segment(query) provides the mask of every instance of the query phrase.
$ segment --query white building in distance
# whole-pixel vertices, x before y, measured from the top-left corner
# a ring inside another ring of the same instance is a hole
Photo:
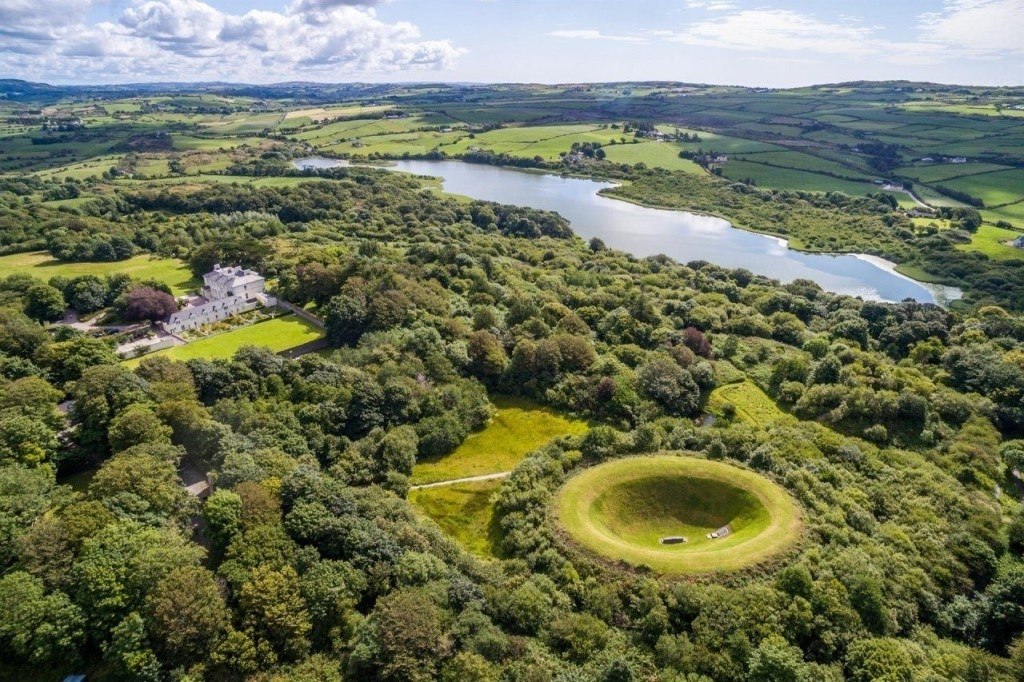
[[[264,293],[265,279],[256,272],[233,266],[223,267],[217,263],[213,270],[203,276],[204,284],[201,291],[203,301],[197,305],[190,305],[171,315],[163,325],[164,330],[173,334],[223,320],[238,314],[259,308],[276,305],[276,299]]]

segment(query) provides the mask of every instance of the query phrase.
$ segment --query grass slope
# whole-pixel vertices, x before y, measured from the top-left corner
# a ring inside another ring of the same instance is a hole
[[[620,459],[595,466],[570,479],[556,497],[555,511],[562,527],[574,541],[596,554],[636,566],[646,566],[663,574],[682,575],[732,571],[758,564],[790,546],[798,539],[802,525],[798,506],[786,491],[754,472],[720,462],[675,455],[663,455]],[[734,532],[722,539],[707,540],[706,533],[730,523]],[[671,535],[684,535],[688,542],[664,546],[658,539]]]
[[[101,276],[118,273],[125,273],[137,279],[153,279],[166,283],[177,296],[197,287],[199,283],[185,264],[175,259],[156,257],[144,254],[126,260],[113,262],[64,262],[54,259],[48,252],[40,251],[0,256],[0,271],[5,275],[24,273],[45,281],[55,276],[73,277],[87,274]]]
[[[725,403],[731,403],[735,408],[736,417],[742,420],[758,426],[764,425],[785,416],[770,397],[751,381],[745,380],[740,382],[721,386],[713,391],[710,396],[708,406],[711,412],[717,415],[723,415]]]
[[[472,553],[487,558],[501,557],[500,548],[501,530],[494,512],[493,496],[502,484],[500,479],[456,484],[440,487],[416,490],[409,492],[409,501],[422,513],[433,520],[444,532]]]
[[[524,399],[508,397],[495,397],[493,401],[498,410],[490,423],[482,430],[472,434],[453,452],[441,458],[418,463],[414,468],[410,483],[414,485],[501,472],[511,470],[531,451],[562,435],[583,433],[587,427],[585,422],[568,418],[556,411]]]
[[[229,358],[241,347],[245,345],[264,346],[276,352],[288,349],[317,339],[322,336],[321,330],[302,319],[291,315],[287,315],[236,329],[147,355],[142,357],[162,355],[174,360],[181,361],[197,358],[206,359]],[[136,358],[124,362],[127,367],[135,367],[143,358]]]

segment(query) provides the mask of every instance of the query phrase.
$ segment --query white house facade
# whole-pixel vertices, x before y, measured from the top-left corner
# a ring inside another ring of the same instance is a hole
[[[276,305],[276,299],[264,293],[265,279],[256,272],[233,266],[223,267],[217,263],[212,271],[203,276],[202,294],[205,301],[201,304],[188,306],[171,315],[163,325],[164,330],[173,334],[223,320],[238,314],[259,308]]]

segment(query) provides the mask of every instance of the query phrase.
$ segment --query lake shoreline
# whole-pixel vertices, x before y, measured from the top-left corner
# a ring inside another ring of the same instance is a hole
[[[609,247],[638,258],[662,254],[681,264],[702,260],[729,269],[742,268],[782,283],[803,279],[815,281],[824,291],[872,300],[895,302],[909,299],[942,305],[959,296],[961,292],[918,280],[897,271],[897,264],[873,254],[816,251],[791,247],[787,236],[735,224],[725,216],[716,213],[647,203],[617,194],[615,190],[627,184],[618,180],[534,168],[470,163],[455,158],[442,160],[410,159],[390,159],[380,165],[364,165],[440,180],[440,190],[452,195],[557,212],[569,221],[574,234],[584,240],[600,237]],[[347,161],[324,159],[323,164],[342,165]]]
[[[806,248],[802,246],[794,246],[789,238],[779,233],[758,229],[737,223],[725,215],[713,212],[689,208],[678,208],[639,200],[615,194],[613,187],[597,191],[600,196],[652,209],[674,211],[716,218],[726,221],[733,228],[778,239],[786,248],[800,253],[829,256],[851,256],[871,263],[877,267],[916,283],[931,291],[936,299],[936,304],[946,308],[951,301],[962,298],[962,291],[957,287],[945,284],[937,279],[924,279],[916,277],[899,269],[907,264],[894,261],[882,254],[851,251],[830,251]],[[960,294],[954,295],[947,290],[957,290]]]

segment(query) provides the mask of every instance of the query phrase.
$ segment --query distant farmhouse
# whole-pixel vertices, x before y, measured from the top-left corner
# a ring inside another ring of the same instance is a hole
[[[276,299],[264,293],[265,279],[255,271],[249,270],[234,266],[223,267],[217,263],[212,271],[203,276],[204,283],[198,304],[192,304],[173,314],[163,324],[164,330],[172,334],[220,321],[247,311],[276,305]]]

